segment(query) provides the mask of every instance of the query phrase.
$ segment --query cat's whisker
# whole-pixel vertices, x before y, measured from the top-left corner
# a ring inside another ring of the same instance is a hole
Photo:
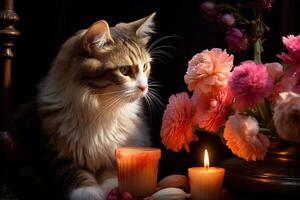
[[[151,56],[152,58],[152,62],[158,61],[159,62],[164,62],[164,57],[160,56]]]
[[[127,89],[122,89],[124,90],[118,90],[110,92],[100,93],[96,94],[102,96],[113,94],[120,93],[127,91]]]
[[[148,83],[149,87],[158,87],[163,88],[163,86],[159,84]]]
[[[171,55],[171,54],[170,52],[172,51],[166,51],[168,50],[167,49],[163,47],[168,47],[173,49],[174,50],[176,49],[175,47],[167,46],[160,46],[162,47],[157,47],[150,52],[150,55],[153,56],[161,54],[161,55],[165,56],[166,54]],[[174,52],[173,50],[172,53],[173,52]],[[169,55],[168,57],[170,57]]]
[[[155,92],[157,91],[152,88],[149,88],[149,92],[147,94],[148,98],[149,96],[150,101],[153,105],[153,106],[157,113],[159,113],[163,111],[164,109],[164,103],[162,102],[162,98]]]
[[[173,56],[168,52],[161,50],[156,50],[152,55],[156,56],[159,55],[168,56],[166,57],[172,58]]]
[[[159,83],[161,82],[151,79],[153,78],[148,78],[149,81],[147,82],[152,83]]]
[[[163,109],[165,104],[164,105],[163,100],[161,96],[159,95],[158,91],[154,90],[155,89],[150,89],[149,92],[149,94],[153,96],[153,99],[154,97],[157,101],[157,104],[158,102]]]
[[[107,105],[104,106],[106,107],[103,107],[100,113],[98,114],[100,114],[99,117],[102,117],[111,107],[116,105],[116,104],[122,100],[122,97],[124,97],[124,95],[118,95],[120,96],[115,96],[109,99],[109,101],[112,101]]]
[[[156,51],[156,50],[168,48],[176,50],[176,47],[168,45],[160,45],[162,46],[158,46],[150,50],[152,51],[148,52],[151,54],[151,53]]]
[[[144,97],[146,98],[144,98],[147,105],[150,117],[151,121],[153,118],[153,112],[154,112],[150,101],[148,95],[147,97],[147,93]]]
[[[151,43],[151,44],[148,48],[149,53],[155,46],[156,45],[163,41],[167,39],[173,38],[177,38],[184,39],[180,36],[174,35],[168,35],[170,36],[165,36],[158,39]]]
[[[153,94],[156,98],[157,96],[157,98],[162,104],[163,105],[165,104],[161,102],[163,102],[163,101],[162,97],[159,95],[158,91],[156,91],[152,89],[149,90],[149,91],[152,96]]]
[[[150,119],[153,120],[155,115],[158,114],[157,110],[155,106],[156,105],[152,105],[155,103],[153,103],[151,98],[150,97],[148,93],[147,95],[146,93],[145,98],[148,104]]]

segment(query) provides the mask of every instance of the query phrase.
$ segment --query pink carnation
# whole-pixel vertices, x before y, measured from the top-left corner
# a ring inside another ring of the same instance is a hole
[[[162,143],[167,147],[165,148],[170,149],[176,152],[180,151],[184,147],[187,152],[189,152],[189,145],[192,141],[196,141],[198,139],[196,135],[193,134],[192,125],[192,112],[191,103],[188,95],[186,92],[173,95],[169,98],[169,103],[167,106],[163,116],[162,123],[161,133]]]
[[[272,62],[274,63],[266,63],[265,65],[267,68],[267,70],[269,74],[273,81],[275,81],[279,79],[283,74],[283,67],[280,63],[276,62]]]
[[[289,54],[284,53],[280,53],[282,54],[277,56],[283,60],[283,62],[284,62],[288,64],[300,64],[300,35],[299,35],[295,37],[294,35],[290,35],[286,37],[281,38],[284,44],[287,49]]]
[[[232,28],[228,31],[227,31],[225,39],[226,39],[229,49],[230,49],[235,52],[240,52],[246,50],[248,47],[248,40],[246,36],[239,30],[241,29],[236,28]]]
[[[211,132],[215,132],[216,131],[222,126],[225,124],[225,118],[232,103],[233,97],[230,90],[226,88],[225,88],[221,90],[220,91],[219,89],[217,93],[213,93],[212,95],[207,95],[195,92],[192,98],[192,105],[196,107],[195,108],[196,111],[193,119],[194,123],[198,124],[199,127]]]
[[[271,77],[269,75],[265,66],[261,64],[257,64],[252,61],[246,61],[239,66],[235,68],[229,81],[229,85],[235,99],[235,105],[237,109],[245,109],[249,107],[253,107],[256,104],[262,101],[271,94],[273,86],[273,82]]]
[[[233,153],[242,158],[248,161],[253,160],[253,161],[258,160],[263,160],[267,152],[268,146],[269,148],[270,143],[268,139],[265,135],[259,133],[259,128],[258,123],[254,117],[248,116],[243,116],[239,114],[231,115],[226,122],[223,136],[226,141],[226,145],[230,148]]]
[[[228,78],[230,74],[230,70],[232,69],[233,65],[233,56],[227,54],[226,50],[222,51],[223,50],[214,47],[211,51],[205,50],[201,53],[196,54],[189,62],[187,71],[184,77],[185,82],[188,84],[188,90],[195,90],[204,93],[208,93],[214,90],[224,86],[227,84]]]
[[[289,68],[283,76],[281,80],[275,85],[275,93],[278,94],[282,92],[290,91],[300,94],[300,65],[294,65]]]

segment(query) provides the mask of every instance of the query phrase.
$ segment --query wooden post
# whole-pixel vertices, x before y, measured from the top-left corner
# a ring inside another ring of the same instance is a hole
[[[20,19],[14,11],[13,0],[0,0],[0,65],[0,181],[1,189],[0,194],[2,197],[7,190],[6,183],[7,171],[13,159],[15,151],[15,144],[11,132],[11,82],[12,78],[11,74],[12,60],[14,56],[12,49],[13,48],[15,39],[19,36],[19,32],[14,28],[14,24]]]

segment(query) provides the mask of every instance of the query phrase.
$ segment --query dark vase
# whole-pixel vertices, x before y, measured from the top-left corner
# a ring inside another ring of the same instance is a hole
[[[300,145],[283,141],[284,140],[276,139],[271,143],[271,147],[267,155],[263,161],[248,161],[238,158],[232,158],[225,161],[223,165],[226,170],[226,173],[224,181],[224,185],[227,190],[237,193],[241,193],[249,195],[258,195],[262,196],[273,197],[272,199],[280,199],[284,197],[286,200],[288,196],[291,199],[300,198]]]

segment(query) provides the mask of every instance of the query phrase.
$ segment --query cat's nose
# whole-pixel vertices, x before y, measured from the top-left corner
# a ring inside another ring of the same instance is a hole
[[[148,85],[139,85],[138,88],[140,90],[143,92],[148,88]]]

